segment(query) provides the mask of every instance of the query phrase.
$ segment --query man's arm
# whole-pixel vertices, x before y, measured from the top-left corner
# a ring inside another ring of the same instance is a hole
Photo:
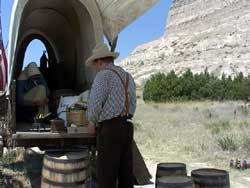
[[[97,74],[91,89],[90,96],[88,102],[88,108],[87,113],[88,121],[93,123],[94,124],[98,123],[99,119],[99,116],[103,108],[103,106],[105,102],[108,95],[108,82],[107,71],[102,71]]]

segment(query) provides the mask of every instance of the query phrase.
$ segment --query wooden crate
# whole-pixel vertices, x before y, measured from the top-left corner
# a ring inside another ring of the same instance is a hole
[[[88,130],[86,126],[82,127],[67,127],[67,133],[70,134],[75,134],[84,133],[88,133]]]

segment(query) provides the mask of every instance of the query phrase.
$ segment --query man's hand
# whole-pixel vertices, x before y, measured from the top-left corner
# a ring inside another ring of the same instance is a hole
[[[88,127],[87,125],[89,134],[94,135],[96,134],[95,128],[95,124],[93,122],[89,122]]]

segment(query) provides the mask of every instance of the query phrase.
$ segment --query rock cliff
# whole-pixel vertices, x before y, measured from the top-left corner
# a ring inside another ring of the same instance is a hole
[[[234,75],[242,71],[244,75],[250,74],[250,0],[173,0],[172,6],[169,12],[168,18],[164,35],[161,38],[138,47],[125,59],[119,63],[134,75],[137,85],[142,85],[151,75],[157,72],[168,72],[173,70],[180,75],[189,68],[195,73],[203,72],[206,68],[217,76],[221,76],[223,72],[227,75]]]

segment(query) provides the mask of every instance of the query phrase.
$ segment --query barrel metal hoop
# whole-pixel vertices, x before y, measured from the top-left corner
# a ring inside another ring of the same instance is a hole
[[[200,178],[214,178],[218,179],[221,178],[225,179],[223,178],[228,178],[229,176],[228,172],[224,170],[217,169],[211,168],[212,169],[206,168],[202,169],[193,170],[191,173],[191,176],[195,178],[195,177]],[[220,174],[216,173],[216,174],[211,173],[208,175],[199,174],[199,171],[204,171],[202,170],[207,171],[216,171],[222,173]]]
[[[158,170],[162,171],[166,171],[179,170],[186,170],[186,168],[184,167],[158,167]]]
[[[223,187],[229,185],[226,183],[217,183],[213,182],[215,183],[207,182],[198,182],[194,181],[195,183],[196,184],[202,187],[204,186],[205,187],[211,187],[212,188],[216,186],[216,187],[220,186],[218,187]]]
[[[193,182],[191,180],[190,182],[178,183],[174,184],[177,186],[177,185],[188,186],[193,186]],[[157,182],[157,186],[166,187],[166,181],[165,183],[161,182]]]
[[[78,173],[84,171],[88,169],[88,166],[81,168],[77,169],[73,169],[67,170],[57,169],[51,168],[45,165],[43,165],[43,167],[44,169],[49,171],[52,172],[60,174],[67,174]]]
[[[219,175],[218,174],[214,175],[210,174],[211,175],[206,176],[199,174],[191,173],[191,176],[195,178],[199,178],[203,179],[201,178],[205,179],[209,178],[216,179],[227,179],[229,175],[227,173]]]
[[[77,159],[61,159],[63,160],[56,159],[47,155],[46,154],[45,159],[48,159],[46,160],[54,162],[59,163],[66,164],[71,163],[75,163],[84,161],[88,160],[88,157],[85,157]]]
[[[186,170],[186,164],[182,163],[159,163],[157,166],[158,169],[161,170],[165,170],[163,171],[170,170]],[[177,165],[175,166],[169,166],[171,165]]]
[[[73,182],[61,183],[52,181],[45,178],[43,178],[42,181],[43,182],[50,185],[57,187],[71,187],[85,184],[85,180],[77,182]]]

